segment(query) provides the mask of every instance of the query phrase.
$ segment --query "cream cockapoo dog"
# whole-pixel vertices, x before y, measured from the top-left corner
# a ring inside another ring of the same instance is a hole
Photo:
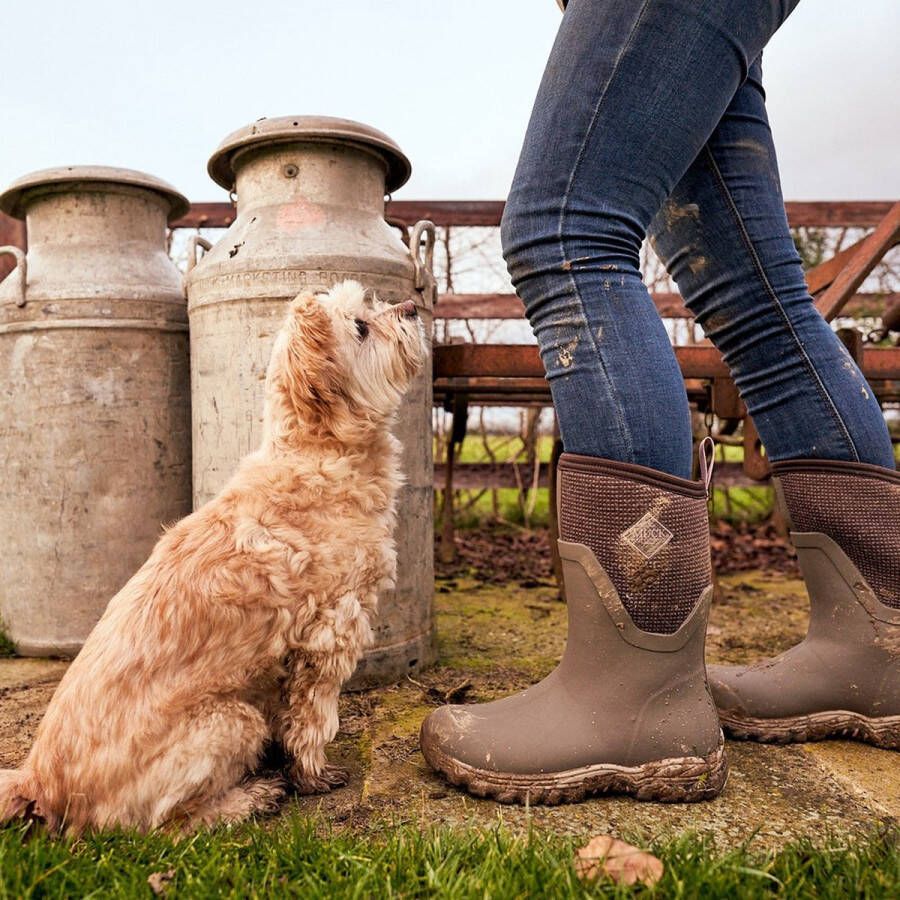
[[[361,285],[347,280],[324,295],[303,294],[294,301],[274,345],[267,377],[262,447],[245,458],[220,495],[166,531],[143,566],[113,599],[55,692],[23,767],[0,771],[0,821],[24,814],[41,818],[51,829],[72,832],[115,825],[148,829],[163,825],[188,829],[201,823],[232,822],[276,807],[286,788],[279,776],[253,774],[268,743],[281,743],[288,760],[288,778],[301,793],[324,792],[347,781],[347,773],[327,763],[324,750],[338,729],[338,694],[370,641],[379,590],[392,584],[396,563],[393,539],[395,493],[400,482],[399,444],[389,431],[390,421],[427,354],[427,340],[413,303],[366,302]]]

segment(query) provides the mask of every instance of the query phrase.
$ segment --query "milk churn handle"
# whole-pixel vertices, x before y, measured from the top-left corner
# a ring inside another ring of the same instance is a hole
[[[189,272],[194,268],[197,263],[197,249],[198,245],[206,251],[212,250],[212,244],[210,241],[198,234],[191,236],[188,243],[188,254],[186,271]]]
[[[432,309],[436,299],[436,282],[433,272],[433,265],[435,241],[435,226],[430,220],[421,220],[413,227],[409,243],[415,269],[415,288],[421,291],[426,309]],[[424,260],[421,255],[423,235],[425,239]]]
[[[17,271],[19,279],[19,297],[16,302],[17,307],[24,307],[26,303],[27,259],[24,252],[21,248],[11,245],[0,247],[0,255],[12,255],[16,261],[16,268],[12,271]]]

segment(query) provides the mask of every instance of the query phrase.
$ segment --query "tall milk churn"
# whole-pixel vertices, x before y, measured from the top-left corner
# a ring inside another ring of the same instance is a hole
[[[18,179],[0,195],[0,211],[26,221],[28,254],[10,246],[0,250],[16,258],[17,266],[0,285],[0,467],[0,613],[2,625],[20,653],[27,655],[74,655],[112,597],[146,560],[164,525],[190,512],[190,415],[187,316],[181,276],[167,255],[167,220],[185,213],[188,201],[164,181],[136,171],[104,167],[65,167],[40,171]]]
[[[214,496],[234,471],[240,458],[257,447],[261,439],[265,375],[274,337],[284,317],[287,303],[303,290],[322,291],[351,277],[389,303],[413,299],[430,336],[435,285],[430,267],[435,235],[432,223],[420,222],[413,230],[408,250],[398,231],[384,220],[384,195],[405,183],[411,171],[408,159],[388,136],[363,124],[337,118],[296,116],[261,120],[227,136],[209,160],[208,171],[215,183],[236,194],[237,218],[215,247],[198,238],[208,252],[194,265],[197,248],[193,246],[186,280],[191,340],[194,501],[196,507]],[[394,681],[433,660],[432,606],[433,598],[431,359],[400,408],[395,433],[404,447],[403,464],[407,480],[398,497],[397,523],[398,574],[396,588],[380,595],[374,646],[367,652],[348,686],[353,689]]]

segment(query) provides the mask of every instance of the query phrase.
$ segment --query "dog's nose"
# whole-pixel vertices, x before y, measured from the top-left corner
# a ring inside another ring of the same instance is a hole
[[[408,318],[416,318],[418,314],[414,301],[410,300],[400,303],[401,316]]]

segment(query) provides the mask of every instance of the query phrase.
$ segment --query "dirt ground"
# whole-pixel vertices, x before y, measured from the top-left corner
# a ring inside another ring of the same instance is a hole
[[[421,720],[431,708],[448,701],[484,702],[529,685],[551,670],[565,645],[565,609],[552,582],[529,577],[530,586],[491,584],[469,578],[443,576],[437,580],[436,607],[440,665],[396,686],[341,697],[341,729],[329,755],[351,769],[351,784],[327,796],[298,799],[303,810],[320,811],[337,826],[369,831],[397,822],[446,822],[463,826],[504,821],[511,829],[526,829],[531,823],[578,835],[608,831],[643,841],[688,830],[709,833],[723,847],[755,836],[756,843],[775,847],[792,837],[824,838],[867,830],[878,823],[900,820],[900,775],[896,754],[845,741],[783,747],[728,742],[731,775],[723,794],[713,802],[694,805],[643,804],[626,798],[599,798],[574,806],[522,809],[469,798],[431,774],[418,750],[417,733]],[[753,570],[721,576],[708,633],[708,658],[712,661],[742,662],[780,651],[803,637],[807,604],[801,581],[782,572]],[[59,661],[0,659],[0,767],[14,766],[23,759],[41,715],[66,665]]]

